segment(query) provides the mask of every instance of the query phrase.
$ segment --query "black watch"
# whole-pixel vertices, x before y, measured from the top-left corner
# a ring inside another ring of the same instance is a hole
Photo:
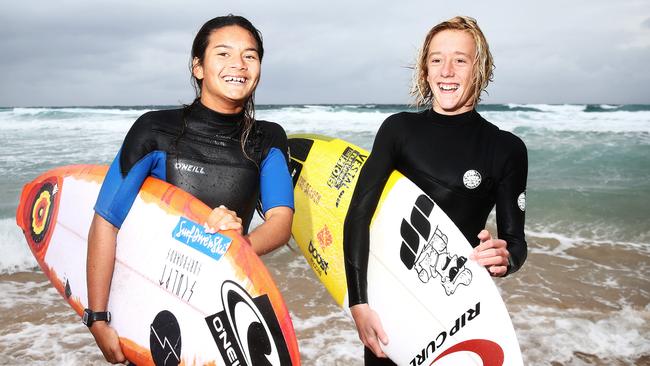
[[[82,320],[83,324],[90,328],[95,321],[104,321],[108,323],[111,319],[111,315],[109,311],[101,312],[94,312],[91,310],[86,308],[83,313]]]

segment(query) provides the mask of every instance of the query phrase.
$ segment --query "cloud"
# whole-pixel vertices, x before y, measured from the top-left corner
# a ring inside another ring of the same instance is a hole
[[[327,2],[255,1],[231,5],[207,0],[191,0],[186,2],[158,1],[155,7],[149,3],[122,0],[87,2],[79,0],[48,1],[36,0],[28,2],[10,2],[4,5],[0,18],[0,106],[49,105],[175,104],[192,99],[187,66],[190,45],[197,29],[213,16],[231,13],[245,15],[263,32],[267,52],[263,63],[262,80],[257,95],[257,103],[407,103],[411,72],[409,68],[429,27],[458,13],[476,17],[488,38],[497,65],[496,79],[485,102],[537,102],[541,103],[584,102],[650,102],[648,73],[643,71],[650,54],[647,33],[650,19],[640,20],[637,15],[647,12],[642,3],[633,0],[615,2],[578,0],[573,2],[554,0],[543,3],[523,3],[510,0],[497,4],[460,0],[453,3],[418,0],[409,2],[377,1],[373,2],[334,0]],[[620,87],[614,95],[607,86]]]
[[[641,25],[643,28],[647,28],[650,29],[650,18],[647,18],[646,20],[641,23]]]

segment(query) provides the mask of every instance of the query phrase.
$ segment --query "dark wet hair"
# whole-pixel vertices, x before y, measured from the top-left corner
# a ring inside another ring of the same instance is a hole
[[[192,85],[195,91],[195,98],[192,104],[185,108],[185,114],[189,113],[189,108],[200,100],[200,96],[202,91],[202,81],[194,76],[194,58],[198,59],[201,65],[204,59],[206,50],[209,44],[210,36],[213,32],[221,28],[229,26],[238,26],[246,30],[252,35],[255,40],[260,62],[262,61],[264,52],[262,34],[247,18],[231,14],[227,14],[229,15],[216,17],[206,22],[197,33],[192,44],[191,54],[189,64]],[[241,146],[245,156],[250,159],[245,149],[247,139],[254,127],[255,121],[254,90],[244,104],[243,109],[243,114],[241,142]]]

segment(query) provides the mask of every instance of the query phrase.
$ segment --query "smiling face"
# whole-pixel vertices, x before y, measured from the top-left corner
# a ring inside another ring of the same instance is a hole
[[[474,88],[474,61],[476,57],[476,45],[472,36],[467,31],[453,30],[443,30],[435,35],[431,40],[427,54],[427,80],[433,95],[433,110],[441,114],[452,115],[463,113],[473,109],[475,103]]]
[[[255,38],[249,31],[239,26],[234,25],[219,28],[210,34],[209,42],[201,62],[196,56],[193,61],[193,72],[195,77],[200,80],[202,86],[200,100],[205,106],[218,112],[231,114],[240,112],[248,99],[253,93],[259,81],[261,68],[261,62]]]

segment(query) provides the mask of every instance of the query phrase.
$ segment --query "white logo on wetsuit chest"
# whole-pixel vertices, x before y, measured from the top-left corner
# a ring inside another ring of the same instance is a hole
[[[463,176],[463,182],[465,186],[469,189],[473,189],[477,188],[480,184],[482,179],[481,175],[478,171],[474,170],[468,170]]]
[[[206,174],[203,167],[201,166],[194,165],[185,163],[180,163],[180,162],[175,164],[175,168],[178,170],[181,170],[194,173],[202,174]]]

